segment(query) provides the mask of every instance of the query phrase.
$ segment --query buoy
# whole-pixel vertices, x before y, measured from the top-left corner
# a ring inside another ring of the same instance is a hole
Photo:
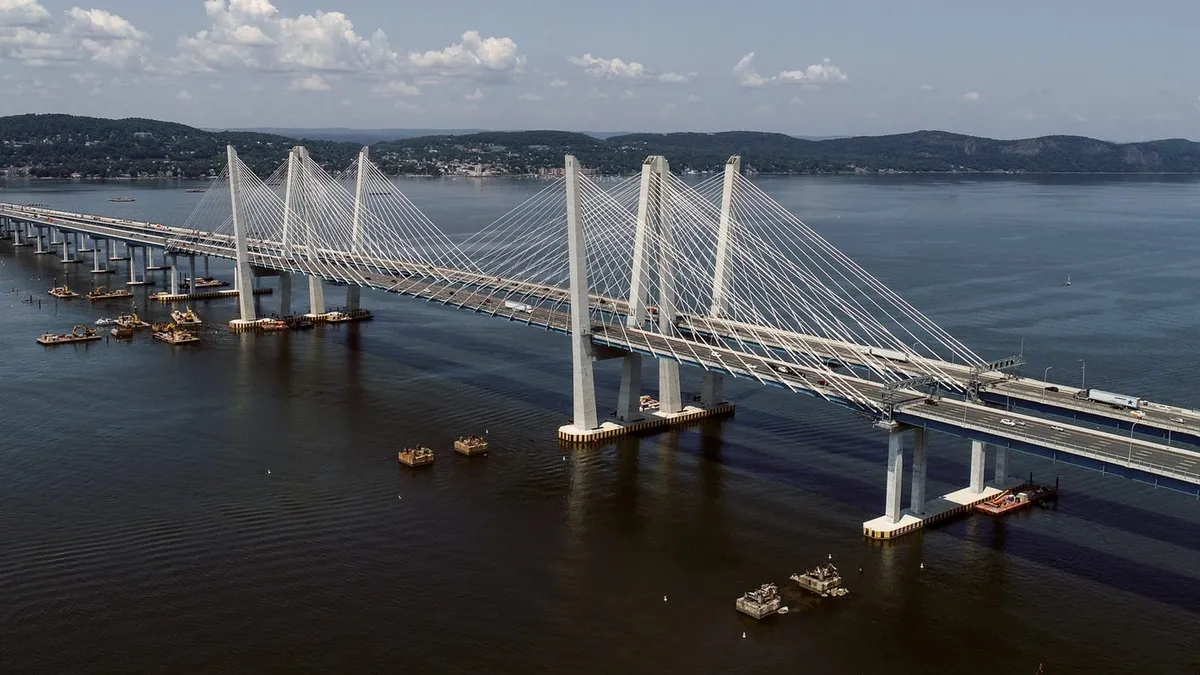
[[[923,562],[921,562],[919,568],[923,570],[924,568]]]
[[[668,600],[667,596],[665,594],[663,597],[663,602],[667,602]]]
[[[746,632],[743,632],[742,637],[744,640],[747,636]]]
[[[268,468],[267,473],[267,474],[271,474],[271,472]]]

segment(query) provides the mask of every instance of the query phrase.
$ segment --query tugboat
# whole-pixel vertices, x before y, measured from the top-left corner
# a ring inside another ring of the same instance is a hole
[[[104,286],[100,286],[87,293],[88,300],[92,301],[108,299],[133,297],[133,293],[127,289],[121,289],[111,290]]]
[[[473,435],[458,438],[454,443],[455,450],[459,453],[468,456],[479,454],[486,454],[488,451],[488,442],[485,438]]]
[[[153,338],[174,345],[198,342],[199,340],[194,334],[180,329],[173,323],[166,324],[155,324],[153,327]]]
[[[36,339],[37,342],[46,345],[55,345],[67,343],[87,342],[101,339],[94,329],[81,325],[73,326],[72,333],[64,334],[60,334],[46,333]]]
[[[203,324],[200,318],[189,306],[185,311],[181,312],[177,310],[171,312],[171,316],[175,324],[184,326],[199,325]]]
[[[746,593],[735,601],[735,606],[737,610],[756,619],[760,619],[780,611],[782,600],[775,585],[767,583],[752,591]]]
[[[810,570],[802,574],[792,574],[790,578],[803,588],[823,597],[840,597],[847,594],[848,590],[842,586],[842,580],[836,567],[830,562]]]
[[[116,318],[115,322],[117,326],[128,328],[134,330],[151,327],[151,324],[144,321],[139,318],[136,312],[129,315],[122,315]]]
[[[79,294],[69,289],[69,287],[64,284],[63,286],[55,287],[49,290],[48,294],[61,299],[68,299],[78,297]]]
[[[421,446],[416,448],[407,448],[398,452],[398,460],[402,463],[410,467],[415,467],[432,464],[434,460],[434,456],[433,451],[429,448]]]

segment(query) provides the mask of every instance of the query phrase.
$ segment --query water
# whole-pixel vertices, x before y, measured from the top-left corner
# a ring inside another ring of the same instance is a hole
[[[88,288],[88,268],[0,245],[0,388],[4,422],[0,454],[0,668],[5,672],[596,672],[1032,673],[1044,662],[1047,673],[1190,672],[1200,668],[1194,629],[1200,616],[1200,505],[1192,498],[1021,455],[1010,458],[1013,474],[1063,479],[1064,497],[1056,511],[1031,510],[998,522],[974,516],[884,545],[863,540],[860,523],[882,512],[886,441],[867,421],[810,398],[730,381],[726,391],[739,405],[735,419],[592,450],[561,451],[553,433],[570,416],[569,350],[563,337],[400,298],[365,294],[374,322],[276,335],[232,335],[222,326],[235,312],[232,300],[201,303],[203,345],[177,349],[147,339],[45,349],[32,338],[124,309],[55,302],[45,293],[55,278]],[[1004,179],[815,177],[764,179],[764,188],[979,354],[998,359],[1024,349],[1028,373],[1078,385],[1083,358],[1091,385],[1200,407],[1200,354],[1190,347],[1200,326],[1199,182],[1193,179]],[[201,196],[170,185],[8,184],[0,199],[181,224]],[[451,233],[476,230],[542,186],[535,181],[404,181],[404,191]],[[850,597],[818,602],[792,591],[787,576],[830,555],[846,571]],[[967,484],[968,443],[937,435],[930,444],[930,495]],[[793,612],[759,624],[734,612],[733,599],[766,580],[781,584]],[[395,450],[417,441],[440,450],[435,466],[415,473],[396,464]],[[447,451],[454,436],[489,430],[492,454],[468,460]],[[601,405],[615,404],[619,365],[605,361],[596,378]],[[150,304],[150,319],[165,319],[170,308]],[[212,274],[230,279],[228,266],[214,261]]]

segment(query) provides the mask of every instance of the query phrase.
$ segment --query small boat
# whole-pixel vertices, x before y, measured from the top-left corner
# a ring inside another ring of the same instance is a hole
[[[36,339],[37,342],[46,345],[52,345],[92,341],[101,339],[95,330],[89,327],[81,325],[73,326],[72,333],[64,334],[58,334],[46,333]]]
[[[127,289],[109,289],[105,286],[100,286],[87,293],[87,297],[89,301],[109,299],[133,297],[133,293]]]
[[[79,294],[69,289],[67,285],[57,287],[53,288],[48,291],[49,294],[57,298],[64,299],[68,299],[78,297]]]
[[[111,202],[116,202],[121,203],[134,202],[136,198],[128,197],[115,197],[108,200]]]
[[[100,326],[109,326],[116,325],[116,320],[111,318],[101,318],[96,320],[95,325]]]
[[[1064,285],[1067,286],[1071,286],[1072,284],[1071,279],[1069,274],[1068,273],[1066,281]]]
[[[167,324],[155,324],[153,327],[153,338],[174,345],[198,342],[199,338],[192,333],[181,329],[171,322]]]
[[[270,318],[264,318],[256,320],[255,325],[259,330],[268,331],[279,331],[287,329],[287,322]]]
[[[398,452],[398,460],[407,466],[414,467],[432,464],[434,460],[434,455],[432,449],[425,447],[418,447],[416,448],[407,448]]]
[[[190,193],[204,193],[206,189],[198,188],[190,188],[185,190],[185,192]]]
[[[171,316],[175,324],[183,326],[198,325],[202,324],[200,317],[189,307],[183,312],[176,310],[171,312]]]

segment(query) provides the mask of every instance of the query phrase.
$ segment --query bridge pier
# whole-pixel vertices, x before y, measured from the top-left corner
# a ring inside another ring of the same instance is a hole
[[[292,273],[280,271],[278,277],[278,282],[280,295],[279,302],[279,315],[282,317],[291,316]]]
[[[36,254],[49,254],[53,252],[47,248],[48,239],[44,238],[46,234],[42,226],[35,226],[36,236]]]
[[[994,446],[994,467],[993,484],[1002,485],[1008,483],[1008,448],[1001,446]]]
[[[926,457],[927,429],[893,422],[881,422],[876,425],[889,430],[889,443],[886,493],[884,515],[863,523],[863,535],[875,539],[891,539],[919,530],[930,524],[969,513],[977,505],[1020,482],[1007,477],[1007,456],[997,455],[996,479],[990,484],[984,484],[984,470],[986,455],[986,444],[976,440],[971,440],[971,459],[970,484],[965,488],[951,492],[931,500],[926,501]],[[911,429],[914,443],[910,508],[900,510],[903,467],[904,462],[903,435]]]
[[[62,257],[60,262],[64,264],[71,264],[81,262],[71,255],[71,242],[76,236],[60,230],[60,234],[62,247]],[[77,243],[75,248],[78,248]]]
[[[324,282],[320,277],[309,276],[309,290],[310,310],[306,317],[315,318],[325,313]]]
[[[567,216],[571,317],[573,419],[569,429],[576,433],[589,433],[598,426],[598,419],[595,398],[591,335],[589,289],[587,274],[586,248],[583,215],[580,211],[580,195],[578,165],[575,157],[568,155],[565,159],[566,212]]]
[[[96,246],[97,241],[94,236],[80,234],[81,242],[77,244],[77,248],[76,253],[90,253],[94,251]]]
[[[99,274],[110,273],[114,271],[107,262],[108,254],[107,255],[108,245],[107,240],[99,239],[93,239],[92,252],[92,260],[93,264],[92,271],[93,274]]]
[[[196,285],[196,257],[194,254],[189,256],[189,271],[190,275],[189,280],[188,295],[192,295],[196,293],[195,283]]]
[[[170,255],[169,274],[169,293],[172,295],[178,295],[180,292],[180,288],[178,272],[177,259],[175,255]]]
[[[351,284],[347,286],[345,307],[347,312],[351,312],[359,310],[361,307],[361,286]]]
[[[622,372],[618,397],[617,420],[621,422],[634,422],[642,419],[640,400],[642,388],[642,355],[631,353],[624,356],[622,360]]]

